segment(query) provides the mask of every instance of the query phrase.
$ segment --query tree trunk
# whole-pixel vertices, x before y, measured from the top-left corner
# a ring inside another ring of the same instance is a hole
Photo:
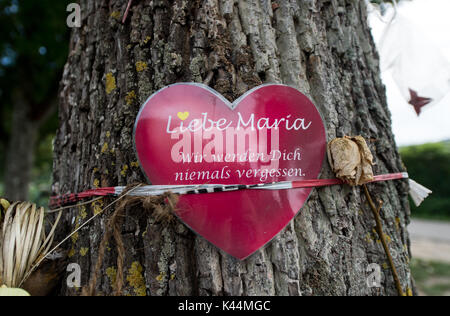
[[[14,102],[11,130],[11,136],[7,147],[5,173],[4,179],[5,189],[5,196],[12,201],[24,201],[28,200],[29,188],[30,183],[37,137],[38,127],[32,119],[31,110],[32,108],[21,91],[14,92]]]
[[[155,90],[176,82],[203,82],[208,78],[208,84],[230,100],[234,100],[253,87],[265,83],[283,83],[296,87],[312,99],[324,116],[329,140],[346,135],[361,135],[369,139],[377,164],[374,171],[378,174],[404,171],[391,130],[391,122],[379,69],[379,59],[368,27],[365,1],[351,0],[296,0],[280,1],[258,0],[171,0],[135,1],[124,26],[119,21],[128,0],[82,0],[81,4],[83,19],[82,28],[73,31],[71,42],[71,51],[63,76],[59,110],[60,126],[55,142],[54,193],[59,194],[82,191],[97,186],[127,185],[145,178],[138,166],[133,147],[133,124],[140,107]],[[343,186],[315,189],[301,212],[273,242],[242,263],[223,253],[180,223],[169,226],[160,226],[142,210],[136,209],[126,213],[122,233],[126,250],[124,295],[397,295],[396,289],[385,252],[374,229],[376,225],[362,189]],[[406,228],[410,215],[406,181],[392,181],[369,186],[371,193],[385,204],[381,213],[384,227],[404,291],[411,291],[413,284],[408,264],[410,259],[409,238]],[[86,286],[93,273],[109,212],[76,234],[67,246],[71,262],[80,264],[82,271],[82,286]],[[110,242],[97,286],[97,294],[109,295],[113,294],[113,281],[117,272],[115,243]],[[65,214],[60,235],[70,232],[101,206],[106,206],[110,199],[87,209],[77,208]],[[368,287],[371,264],[381,266],[381,287]],[[62,295],[79,295],[79,290],[63,287]],[[327,163],[321,176],[334,177]]]

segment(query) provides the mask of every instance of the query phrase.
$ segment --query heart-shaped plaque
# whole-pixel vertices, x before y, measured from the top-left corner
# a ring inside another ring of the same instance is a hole
[[[320,173],[326,150],[326,134],[323,121],[317,109],[309,99],[296,89],[282,85],[263,85],[250,91],[232,104],[217,92],[207,86],[191,83],[183,83],[169,86],[157,92],[146,101],[138,116],[135,127],[135,145],[139,161],[150,182],[155,185],[232,184],[252,184],[317,179]],[[248,257],[273,239],[295,217],[309,197],[311,189],[291,189],[287,190],[246,190],[181,196],[177,209],[177,216],[194,231],[225,252],[242,260]]]

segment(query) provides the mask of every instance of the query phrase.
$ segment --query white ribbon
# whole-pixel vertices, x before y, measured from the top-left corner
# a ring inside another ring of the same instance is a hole
[[[410,190],[409,193],[416,206],[419,207],[426,198],[431,194],[432,194],[432,191],[416,182],[415,180],[409,179]]]

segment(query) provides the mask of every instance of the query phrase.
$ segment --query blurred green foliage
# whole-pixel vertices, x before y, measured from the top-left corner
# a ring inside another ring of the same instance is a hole
[[[411,205],[413,216],[434,219],[450,219],[450,186],[448,182],[450,178],[450,142],[442,142],[417,146],[403,147],[400,151],[403,161],[407,168],[411,178],[433,191],[433,194],[425,200],[423,204],[417,208],[412,202]]]
[[[0,115],[1,119],[0,130],[0,196],[3,190],[1,183],[4,174],[5,156],[10,136],[10,125],[14,101],[14,94],[18,89],[27,96],[27,101],[32,107],[32,117],[36,120],[40,119],[51,100],[56,99],[62,71],[68,52],[68,42],[70,31],[66,24],[67,13],[65,8],[73,0],[41,0],[37,1],[23,0],[0,0]],[[45,186],[45,192],[49,192],[51,180],[51,139],[55,132],[58,124],[56,111],[41,126],[39,132],[37,146],[29,150],[36,150],[36,159],[33,172],[33,182],[31,186],[31,196],[35,202],[43,201],[40,193]]]
[[[450,294],[450,264],[446,263],[436,262],[432,262],[421,260],[414,259],[411,263],[411,269],[418,289],[422,295],[431,296],[442,296]]]
[[[11,88],[19,87],[30,93],[29,98],[38,103],[44,98],[49,90],[53,90],[54,86],[48,84],[59,80],[62,67],[67,57],[69,29],[66,25],[66,6],[71,1],[63,0],[41,0],[37,1],[21,0],[0,0],[0,88],[2,101],[8,98]]]
[[[52,181],[53,147],[52,145],[54,136],[53,134],[48,134],[46,138],[42,141],[41,141],[36,150],[36,157],[33,169],[32,176],[32,181],[30,184],[30,200],[40,206],[47,206],[50,198]]]

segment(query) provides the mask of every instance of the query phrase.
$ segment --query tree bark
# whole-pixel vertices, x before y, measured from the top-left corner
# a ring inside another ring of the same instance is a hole
[[[136,163],[132,134],[134,122],[140,107],[153,92],[175,82],[205,82],[230,100],[234,100],[253,87],[265,83],[283,83],[296,87],[312,99],[324,116],[329,140],[346,135],[361,135],[368,139],[377,163],[375,170],[378,174],[404,171],[391,130],[391,121],[379,69],[379,59],[368,27],[365,1],[351,0],[290,0],[284,1],[256,0],[171,0],[135,1],[124,26],[120,22],[127,0],[82,0],[83,28],[72,31],[70,55],[63,76],[59,110],[60,126],[55,142],[54,193],[59,194],[82,191],[97,186],[125,185],[146,179]],[[126,250],[124,295],[397,295],[396,289],[385,252],[374,229],[376,225],[361,187],[335,186],[315,190],[299,214],[273,242],[244,262],[231,258],[179,223],[169,226],[160,226],[141,209],[127,211],[122,232]],[[404,292],[412,292],[413,284],[408,263],[410,259],[409,238],[406,228],[410,216],[406,181],[393,181],[368,186],[374,197],[383,201],[382,218],[385,231]],[[82,271],[82,286],[86,286],[92,275],[109,212],[82,230],[67,245],[71,262],[80,264]],[[98,295],[111,295],[114,291],[112,281],[117,273],[115,244],[110,241],[97,287]],[[96,210],[111,201],[105,201],[86,208],[75,208],[64,215],[61,236],[77,227]],[[372,288],[367,285],[371,263],[381,266],[381,288]],[[78,295],[80,290],[62,287],[61,295]],[[325,163],[322,177],[334,177],[330,169]]]

